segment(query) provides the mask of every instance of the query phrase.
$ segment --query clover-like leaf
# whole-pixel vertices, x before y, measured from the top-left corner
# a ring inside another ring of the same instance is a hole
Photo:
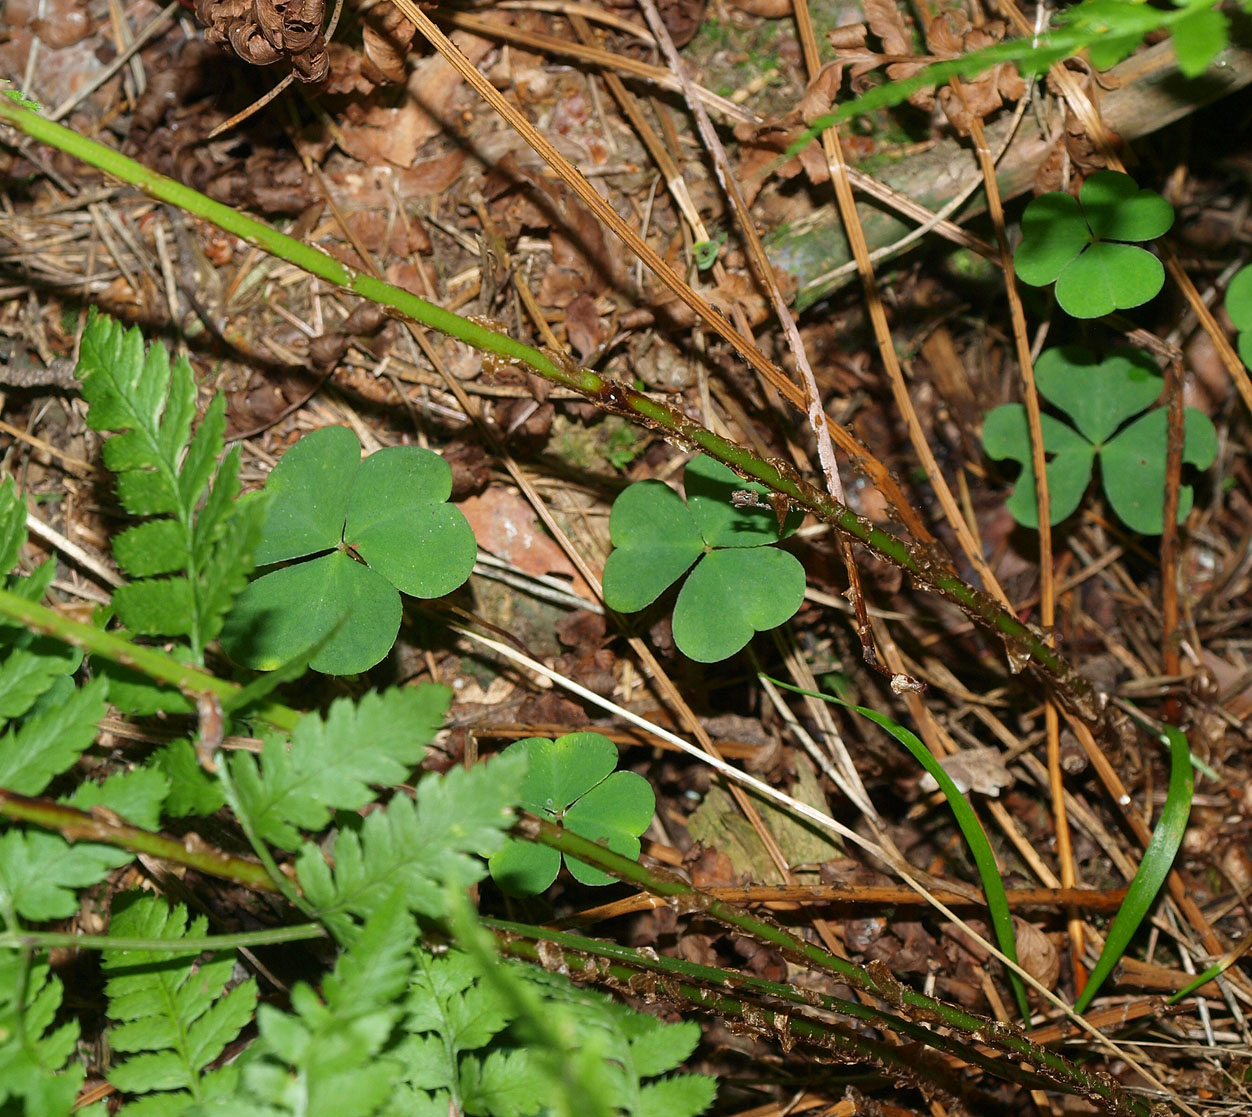
[[[1252,370],[1252,266],[1247,266],[1237,272],[1228,285],[1225,304],[1227,312],[1236,329],[1240,331],[1237,341],[1238,353],[1245,366]]]
[[[1158,399],[1164,383],[1147,353],[1123,349],[1101,361],[1082,346],[1070,346],[1044,351],[1035,367],[1039,393],[1073,419],[1078,431],[1048,414],[1041,417],[1053,525],[1062,521],[1076,509],[1089,482],[1094,461],[1099,457],[1103,486],[1111,507],[1131,529],[1146,534],[1161,534],[1163,519],[1168,422],[1166,409],[1156,409],[1123,426]],[[1020,461],[1023,470],[1006,505],[1018,523],[1036,528],[1038,520],[1027,416],[1022,405],[1010,404],[990,412],[984,421],[983,444],[990,457]],[[1186,408],[1183,462],[1206,469],[1216,457],[1216,437],[1211,421],[1198,410]],[[1179,521],[1185,517],[1193,505],[1192,487],[1180,486]]]
[[[1041,418],[1045,449],[1050,455],[1046,469],[1050,504],[1050,520],[1052,524],[1060,523],[1076,510],[1090,481],[1095,452],[1090,443],[1070,427],[1045,413]],[[1026,409],[1020,404],[1008,404],[993,410],[984,419],[983,438],[984,448],[989,456],[998,460],[1012,460],[1021,464],[1022,470],[1006,505],[1018,524],[1036,529],[1038,525],[1036,488]]]
[[[1020,280],[1035,287],[1055,282],[1057,302],[1070,314],[1080,318],[1093,318],[1150,301],[1163,287],[1164,271],[1160,261],[1147,250],[1124,242],[1152,240],[1164,234],[1173,223],[1173,209],[1161,195],[1139,188],[1132,178],[1121,173],[1104,171],[1091,175],[1082,185],[1078,199],[1061,192],[1045,194],[1031,202],[1022,217],[1023,239],[1015,255],[1015,267]]]
[[[688,506],[704,541],[711,547],[756,547],[777,542],[797,528],[803,518],[794,511],[787,516],[783,532],[779,531],[777,516],[767,502],[770,492],[763,484],[745,481],[726,465],[706,455],[698,455],[685,467],[684,482]],[[750,505],[734,501],[736,492],[750,492],[758,498],[758,504]]]
[[[357,437],[346,428],[329,426],[304,437],[277,464],[266,484],[271,499],[256,560],[262,565],[295,562],[263,574],[240,595],[221,632],[221,644],[235,661],[258,670],[273,670],[315,648],[309,666],[330,674],[358,673],[381,661],[395,641],[402,613],[399,591],[426,598],[444,595],[465,582],[476,558],[474,534],[460,511],[445,502],[451,491],[451,470],[436,453],[407,446],[381,450],[362,462]]]
[[[1126,348],[1115,350],[1102,360],[1085,346],[1071,345],[1048,349],[1041,353],[1035,365],[1035,376],[1039,393],[1074,420],[1075,427],[1092,443],[1102,444],[1125,422],[1156,402],[1164,385],[1156,364],[1145,351]]]
[[[606,604],[621,612],[635,612],[649,605],[696,564],[676,601],[673,630],[676,644],[685,655],[702,663],[725,659],[741,650],[756,632],[778,626],[794,615],[802,601],[805,580],[802,566],[793,556],[767,547],[797,529],[803,516],[791,511],[781,527],[765,486],[744,480],[717,460],[700,454],[687,465],[684,480],[686,502],[660,481],[644,481],[628,487],[615,501],[609,521],[613,548],[604,570],[603,583]],[[736,494],[751,493],[747,501]]]
[[[648,782],[633,772],[614,772],[619,755],[613,743],[597,732],[577,732],[553,740],[536,737],[517,741],[504,752],[520,752],[527,757],[528,767],[518,795],[521,807],[628,857],[637,858],[640,849],[639,836],[648,826],[655,810],[655,796]],[[510,838],[489,860],[490,873],[504,891],[516,895],[536,894],[549,888],[560,869],[561,853],[545,846]],[[591,885],[609,884],[615,879],[575,858],[566,858],[567,866],[578,881]]]
[[[784,623],[793,616],[802,604],[806,579],[802,565],[792,554],[772,548],[729,549],[713,551],[703,558],[684,585],[675,604],[672,629],[676,645],[691,659],[707,663],[721,661],[739,652],[758,631],[766,631]]]
[[[1089,176],[1080,188],[1079,197],[1093,236],[1100,240],[1137,242],[1157,239],[1170,229],[1174,219],[1173,208],[1161,195],[1146,189],[1140,189],[1131,177],[1121,172],[1101,171]]]
[[[354,480],[361,461],[361,448],[356,436],[347,427],[331,426],[307,434],[285,453],[268,477],[265,488],[271,495],[262,539],[254,557],[259,567],[332,549],[340,544]]]
[[[1121,519],[1135,531],[1145,534],[1161,534],[1164,523],[1164,501],[1168,430],[1168,409],[1159,408],[1145,414],[1127,427],[1105,446],[1101,454],[1103,484],[1110,503]],[[1204,470],[1213,464],[1217,450],[1216,431],[1207,416],[1193,408],[1185,408],[1183,462]],[[1178,518],[1180,523],[1191,510],[1194,498],[1192,485],[1182,484],[1179,490]]]
[[[1252,266],[1246,266],[1235,274],[1228,285],[1225,302],[1227,312],[1236,329],[1240,331],[1252,331]]]
[[[660,481],[644,481],[629,486],[615,499],[610,516],[610,534],[614,549],[605,564],[602,581],[605,599],[611,608],[623,612],[635,612],[649,605],[686,572],[706,549],[689,507],[678,494]]]
[[[452,471],[445,461],[435,453],[406,446],[380,450],[362,462],[353,487],[344,532],[344,542],[353,547],[365,562],[405,594],[427,599],[443,596],[462,584],[475,563],[477,545],[472,530],[460,510],[446,503],[452,488]]]

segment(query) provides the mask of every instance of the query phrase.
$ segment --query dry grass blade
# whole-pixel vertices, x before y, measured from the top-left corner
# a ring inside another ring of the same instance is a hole
[[[632,250],[695,315],[728,343],[788,401],[802,410],[805,406],[804,391],[700,296],[610,207],[580,172],[495,89],[431,20],[409,0],[394,0],[397,7],[483,99],[521,135],[589,209]],[[842,449],[858,460],[891,501],[893,508],[920,543],[934,541],[884,465],[840,425],[831,423],[831,434]]]

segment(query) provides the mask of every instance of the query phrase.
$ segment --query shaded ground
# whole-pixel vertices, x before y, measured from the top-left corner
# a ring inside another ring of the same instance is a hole
[[[455,380],[580,552],[598,569],[608,549],[607,508],[627,481],[678,475],[680,450],[559,390],[433,335],[419,343],[396,322],[206,226],[29,144],[0,150],[0,347],[5,463],[46,524],[105,567],[119,515],[90,465],[98,450],[66,372],[88,307],[96,305],[189,349],[205,393],[226,392],[231,436],[243,440],[246,482],[255,486],[303,431],[346,423],[367,447],[421,442],[454,463],[455,495],[493,562],[453,599],[410,614],[395,652],[366,679],[306,681],[305,702],[336,690],[433,676],[457,689],[444,763],[528,734],[623,725],[490,659],[440,625],[454,606],[509,634],[534,658],[661,725],[682,727],[614,626],[446,385]],[[173,13],[118,72],[78,102],[75,96],[161,9],[146,0],[117,5],[117,24],[93,3],[7,4],[0,70],[77,129],[416,293],[659,394],[738,439],[811,470],[817,454],[805,422],[636,263],[517,137],[383,6],[344,12],[322,85],[299,86],[217,139],[208,135],[278,79],[206,44],[188,13]],[[1189,1105],[1235,1113],[1246,1105],[1251,986],[1237,964],[1221,990],[1166,1012],[1162,999],[1213,960],[1211,928],[1224,951],[1248,933],[1252,573],[1248,415],[1195,316],[1171,289],[1132,318],[1185,356],[1185,400],[1213,419],[1221,446],[1181,536],[1178,630],[1165,632],[1158,539],[1127,534],[1094,490],[1054,536],[1059,646],[1109,698],[1186,728],[1201,774],[1178,868],[1202,921],[1164,902],[1096,1004],[1099,1024]],[[887,838],[934,887],[969,885],[978,878],[949,812],[905,751],[868,723],[765,692],[756,667],[888,713],[970,767],[973,797],[1011,889],[1054,889],[1066,875],[1057,855],[1040,691],[1007,668],[1002,646],[885,563],[859,556],[879,646],[895,642],[904,671],[926,686],[918,707],[865,665],[844,594],[848,584],[832,532],[812,523],[789,545],[809,574],[809,600],[778,641],[761,636],[748,654],[705,669],[676,652],[664,602],[631,621],[727,757],[864,832]],[[579,37],[570,17],[524,3],[474,14],[523,36],[509,45],[455,30],[464,52],[721,313],[740,313],[769,357],[793,366],[680,96],[633,82],[639,111],[674,159],[710,242],[726,232],[716,269],[695,267],[698,240],[632,124],[600,76],[525,36]],[[995,575],[1023,616],[1038,620],[1038,540],[1004,509],[1011,478],[981,453],[983,413],[1019,395],[1011,325],[998,266],[935,236],[877,273],[919,423]],[[800,120],[792,111],[806,91],[794,25],[717,3],[665,11],[700,84],[759,120],[720,118],[733,160],[782,264],[788,237],[829,219],[830,189],[798,163],[755,183]],[[867,886],[899,884],[881,865],[761,808],[799,884],[847,887],[840,899],[775,906],[776,917],[801,928],[821,917],[852,959],[882,962],[908,983],[993,1017],[1012,1003],[1003,972],[959,929],[908,896],[863,900]],[[1250,96],[1239,93],[1134,145],[1139,184],[1162,190],[1179,212],[1172,240],[1201,294],[1247,257]],[[1110,914],[1104,895],[1122,888],[1141,851],[1078,738],[1063,726],[1058,747],[1070,800],[1073,880],[1093,892],[1089,909],[1067,909],[1045,894],[1019,906],[1024,966],[1071,1001],[1076,983],[1067,918],[1084,922],[1082,965],[1091,966]],[[706,888],[784,883],[762,843],[708,772],[643,734],[622,733],[623,762],[653,782],[659,809],[643,851]],[[958,554],[883,373],[858,290],[847,287],[806,310],[799,324],[826,407],[899,477],[913,510]],[[710,1022],[699,1059],[724,1082],[718,1111],[771,1113],[795,1095],[801,1110],[838,1103],[845,1084],[800,1047],[788,1052]],[[835,988],[770,951],[672,910],[641,911],[627,900],[597,917],[593,933],[778,980]],[[847,159],[873,174],[889,160],[918,159],[953,129],[940,113],[908,108],[849,129]],[[1153,820],[1163,800],[1168,758],[1145,735],[1109,733],[1097,743],[1138,809]],[[1060,136],[1035,168],[1042,186],[1102,165],[1046,86],[1032,107]],[[632,6],[595,23],[597,42],[625,58],[658,64]],[[566,884],[526,908],[528,919],[566,918],[626,894]],[[107,599],[107,585],[65,553],[56,599],[77,614]],[[882,527],[902,528],[880,487],[848,467],[848,504]],[[1051,320],[1050,344],[1096,337],[1027,291],[1030,329]],[[919,1092],[851,1075],[888,1112],[927,1112]],[[831,779],[845,750],[879,815],[872,823]],[[1028,1112],[1030,1097],[988,1080],[980,1084],[999,1113]],[[824,5],[813,14],[822,35],[861,18],[857,8]],[[1144,1084],[1114,1056],[1104,1067],[1134,1089]],[[812,276],[779,271],[787,296]],[[1060,1014],[1035,998],[1043,1034]],[[485,890],[484,910],[508,910],[505,899]],[[564,592],[543,597],[537,584],[556,578]],[[990,241],[991,224],[978,217],[968,228]],[[983,933],[980,906],[960,910]],[[1077,1057],[1089,1040],[1060,1040]]]

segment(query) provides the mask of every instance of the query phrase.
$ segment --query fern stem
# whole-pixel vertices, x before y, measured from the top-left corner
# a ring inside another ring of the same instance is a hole
[[[132,643],[116,635],[70,619],[47,607],[0,587],[0,614],[44,635],[50,636],[125,667],[137,670],[159,682],[169,684],[190,697],[210,695],[218,699],[224,707],[231,708],[242,688],[233,683],[183,663],[156,649]],[[303,715],[298,711],[277,703],[268,703],[253,710],[255,716],[280,729],[291,731]]]
[[[0,815],[18,821],[29,822],[60,833],[67,841],[84,841],[97,842],[148,855],[189,867],[206,874],[231,880],[260,891],[278,892],[263,866],[256,862],[224,853],[199,842],[175,839],[121,823],[45,799],[24,796],[0,789]]]
[[[322,925],[306,923],[249,932],[170,939],[48,932],[21,931],[0,933],[0,949],[11,949],[37,951],[59,948],[132,950],[175,954],[213,952],[327,938],[328,934]]]
[[[553,942],[544,935],[544,948],[526,938],[506,937],[501,944],[508,954],[572,976],[604,982],[637,996],[690,1006],[736,1022],[736,1026],[779,1041],[787,1051],[797,1040],[825,1050],[841,1062],[872,1065],[888,1073],[896,1082],[906,1081],[927,1094],[937,1087],[975,1113],[985,1108],[987,1099],[968,1096],[970,1091],[943,1062],[859,1033],[832,1021],[822,1021],[770,1007],[690,981],[668,976],[647,980],[639,972],[640,965],[652,970],[641,957],[632,963],[608,962],[594,956],[598,952],[581,950]],[[1052,1084],[1002,1061],[983,1056],[982,1061],[992,1066],[997,1077],[1015,1078],[1015,1071],[1041,1089]],[[940,1048],[936,1033],[926,1033],[921,1042]],[[483,921],[489,926],[501,926],[491,921]],[[918,1032],[927,1032],[918,1025],[913,1025]]]
[[[301,242],[68,129],[48,121],[10,97],[0,96],[0,118],[30,135],[145,191],[149,195],[202,217],[234,235],[318,277],[490,354],[525,365],[551,382],[578,391],[605,410],[616,412],[705,452],[746,477],[759,482],[860,542],[952,602],[1005,639],[1012,666],[1034,664],[1050,679],[1059,694],[1081,716],[1094,721],[1101,715],[1090,686],[1038,633],[989,595],[961,579],[941,554],[880,529],[797,476],[716,435],[673,408],[632,389],[447,310],[408,292],[348,267],[321,250]]]
[[[1052,1084],[1020,1067],[984,1053],[952,1037],[876,1007],[721,968],[707,966],[674,957],[648,955],[632,947],[578,936],[541,927],[482,917],[482,924],[497,933],[506,952],[543,964],[552,954],[537,943],[553,944],[560,949],[559,962],[572,965],[577,957],[588,978],[594,979],[605,967],[593,959],[608,959],[615,967],[625,969],[625,976],[640,969],[680,978],[719,989],[738,989],[751,996],[781,1000],[803,1008],[817,1008],[854,1018],[873,1026],[884,1027],[986,1070],[997,1077],[1009,1079],[1033,1089],[1046,1088]],[[789,1022],[791,1035],[798,1034]]]
[[[927,996],[902,983],[883,964],[862,967],[795,936],[777,924],[704,894],[675,874],[646,866],[553,824],[525,814],[514,827],[519,836],[565,853],[671,902],[678,910],[697,911],[779,950],[791,958],[836,975],[903,1012],[911,1010],[918,1020],[940,1022],[984,1044],[1026,1061],[1051,1080],[1101,1100],[1113,1113],[1149,1117],[1149,1107],[1124,1093],[1117,1084],[1087,1072],[1008,1025],[986,1019]]]

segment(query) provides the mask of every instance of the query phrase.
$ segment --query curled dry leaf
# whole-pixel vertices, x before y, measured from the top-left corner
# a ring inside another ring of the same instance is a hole
[[[436,54],[425,58],[413,67],[406,84],[406,95],[396,108],[377,104],[367,107],[351,104],[344,119],[340,121],[341,144],[347,153],[369,165],[384,161],[402,167],[409,167],[426,141],[446,131],[452,134],[457,132],[455,100],[462,87],[462,79],[442,56]],[[491,48],[490,41],[457,30],[451,39],[473,64],[477,65]],[[362,75],[368,77],[370,67],[362,65]]]
[[[243,61],[256,65],[269,65],[286,60],[297,80],[306,83],[321,82],[329,72],[330,62],[322,30],[325,20],[324,0],[195,0],[195,15],[206,30],[205,37],[210,42],[228,47]]]
[[[1000,108],[1005,101],[1016,101],[1025,94],[1025,82],[1011,63],[1001,63],[975,80],[962,82],[960,95],[950,86],[945,86],[938,94],[939,102],[946,116],[962,135],[968,134],[973,119],[983,119]],[[942,58],[958,57],[962,54],[987,49],[1002,40],[1007,26],[1001,21],[991,21],[979,27],[971,27],[965,12],[953,10],[945,13],[933,21],[927,30],[927,39],[933,53]]]
[[[371,8],[364,18],[363,36],[364,76],[380,84],[404,82],[405,77],[405,63],[416,29],[414,24],[405,17],[390,3]]]
[[[1036,924],[1015,917],[1014,922],[1019,964],[1045,988],[1051,990],[1055,988],[1060,972],[1060,960],[1056,945]]]

